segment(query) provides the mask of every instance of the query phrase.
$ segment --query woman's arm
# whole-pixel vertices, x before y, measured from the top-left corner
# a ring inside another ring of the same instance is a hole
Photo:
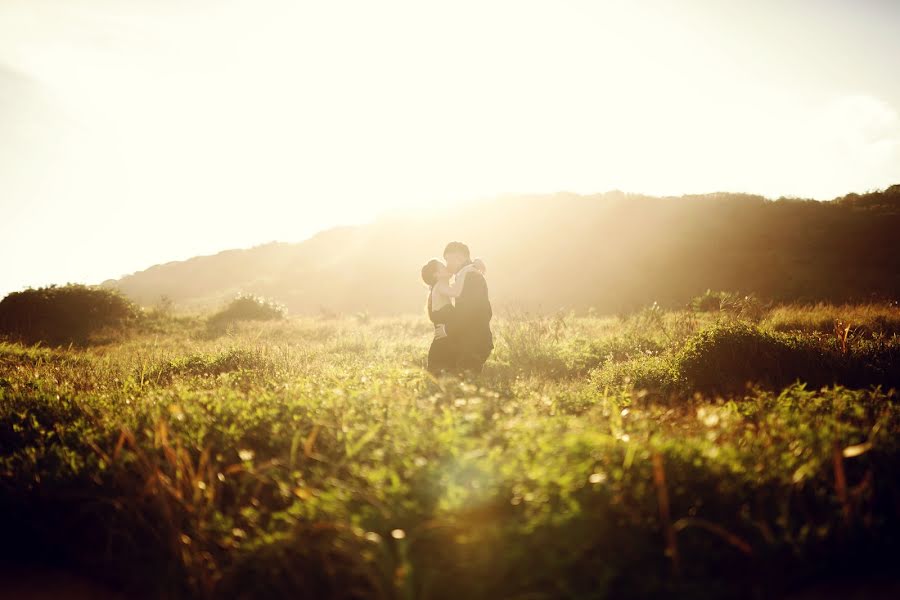
[[[434,286],[441,293],[452,298],[458,298],[463,292],[467,272],[473,269],[478,271],[484,275],[486,268],[484,262],[477,257],[473,262],[458,273],[454,279],[453,285],[447,282],[440,282]]]

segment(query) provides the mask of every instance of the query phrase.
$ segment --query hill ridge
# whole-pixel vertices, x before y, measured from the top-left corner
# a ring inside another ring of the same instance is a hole
[[[212,306],[240,292],[264,295],[285,304],[292,313],[368,311],[379,315],[421,310],[424,291],[417,269],[452,239],[461,239],[488,262],[490,286],[497,304],[530,310],[587,309],[616,312],[655,301],[675,307],[709,288],[754,293],[771,299],[816,302],[900,296],[900,261],[893,252],[895,232],[900,230],[900,184],[882,191],[844,196],[828,202],[721,192],[661,197],[615,191],[587,196],[572,193],[509,195],[428,215],[394,215],[368,224],[328,228],[299,243],[274,242],[161,264],[101,284],[119,290],[146,306],[166,295],[182,307]]]

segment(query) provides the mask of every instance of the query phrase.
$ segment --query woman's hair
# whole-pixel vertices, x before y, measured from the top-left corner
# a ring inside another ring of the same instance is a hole
[[[439,259],[432,259],[422,267],[421,274],[423,280],[426,285],[433,287],[437,282],[437,270],[443,266],[443,264]]]

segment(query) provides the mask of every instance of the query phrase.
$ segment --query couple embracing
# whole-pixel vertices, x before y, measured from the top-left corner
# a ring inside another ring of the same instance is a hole
[[[492,312],[485,275],[486,269],[481,259],[471,260],[469,247],[460,242],[451,242],[446,247],[443,254],[444,262],[434,258],[422,268],[422,279],[430,289],[427,304],[428,315],[434,326],[434,336],[428,356],[428,369],[433,375],[468,373],[479,374],[493,348],[493,341],[490,323]]]

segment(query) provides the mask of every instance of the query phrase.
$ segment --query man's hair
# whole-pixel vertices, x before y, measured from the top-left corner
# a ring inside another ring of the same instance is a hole
[[[470,252],[469,247],[465,244],[461,242],[455,241],[451,241],[445,248],[443,255],[445,256],[449,253],[461,253],[467,259],[465,260],[470,260]]]
[[[429,286],[434,286],[437,282],[437,271],[443,264],[439,259],[432,259],[422,267],[421,274],[424,283]]]

